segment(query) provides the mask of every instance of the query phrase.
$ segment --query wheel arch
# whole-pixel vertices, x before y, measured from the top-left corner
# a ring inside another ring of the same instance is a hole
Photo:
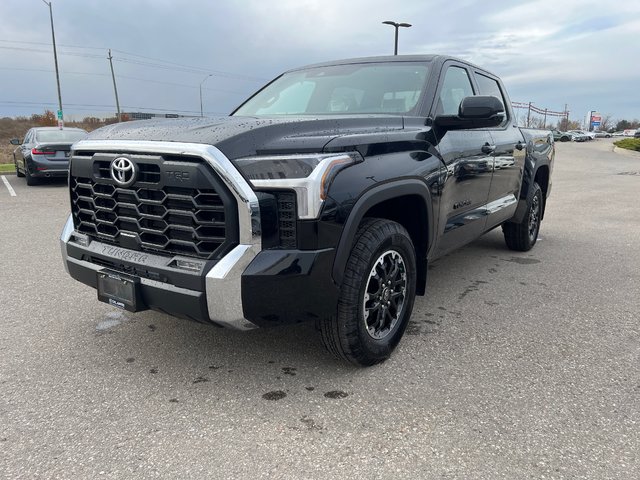
[[[337,249],[333,267],[333,278],[337,285],[341,285],[344,277],[344,270],[353,245],[358,227],[364,218],[370,217],[387,219],[401,224],[408,232],[412,240],[416,252],[417,272],[416,294],[423,295],[426,288],[427,265],[426,260],[428,251],[433,239],[433,215],[431,197],[428,187],[421,181],[417,179],[408,179],[379,185],[363,193],[353,207],[345,223]]]

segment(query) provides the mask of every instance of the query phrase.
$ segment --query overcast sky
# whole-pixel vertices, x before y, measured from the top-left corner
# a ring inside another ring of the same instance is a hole
[[[226,114],[266,81],[289,68],[328,60],[393,53],[393,27],[380,24],[384,19],[412,23],[413,27],[400,29],[399,54],[447,53],[472,61],[502,77],[514,102],[531,102],[538,107],[561,111],[567,103],[573,119],[580,120],[592,109],[619,119],[640,118],[640,3],[636,0],[601,1],[579,0],[546,0],[530,1],[496,0],[475,1],[461,0],[235,0],[52,0],[64,113],[85,116],[116,111],[107,51],[111,47],[122,110],[200,114],[199,85],[206,78],[203,89],[205,115]],[[30,115],[46,108],[57,110],[57,98],[48,7],[40,0],[0,0],[0,116]]]

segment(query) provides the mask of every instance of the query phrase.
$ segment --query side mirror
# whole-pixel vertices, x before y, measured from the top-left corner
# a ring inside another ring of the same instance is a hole
[[[10,140],[10,144],[15,145],[21,145],[21,143],[20,139],[16,138],[14,138]]]
[[[453,130],[483,128],[488,128],[500,125],[505,117],[505,108],[501,101],[497,97],[491,96],[471,96],[463,98],[459,106],[458,115],[438,115],[434,121],[435,125],[445,130]]]

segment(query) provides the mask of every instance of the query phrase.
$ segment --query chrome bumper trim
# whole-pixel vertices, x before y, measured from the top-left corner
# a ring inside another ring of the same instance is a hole
[[[68,257],[66,249],[66,245],[70,239],[72,234],[73,234],[74,228],[72,216],[70,213],[63,228],[60,238],[60,244],[62,257],[65,270],[69,275],[69,270],[67,261]]]
[[[251,261],[256,257],[259,251],[255,246],[241,244],[237,246],[215,265],[206,276],[206,296],[209,315],[212,320],[224,326],[241,330],[247,330],[258,327],[244,318],[242,305],[241,282],[242,274]]]

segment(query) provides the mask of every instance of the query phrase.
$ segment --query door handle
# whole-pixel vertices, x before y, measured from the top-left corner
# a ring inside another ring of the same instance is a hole
[[[496,148],[496,145],[490,145],[489,143],[485,143],[481,148],[482,153],[489,154],[494,152]]]

